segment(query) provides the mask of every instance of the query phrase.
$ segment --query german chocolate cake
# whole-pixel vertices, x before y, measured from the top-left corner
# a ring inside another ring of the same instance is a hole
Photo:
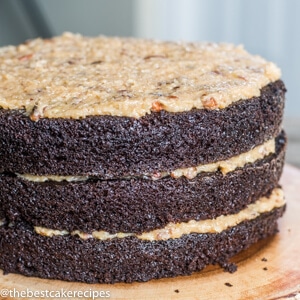
[[[126,38],[88,37],[68,33],[48,40],[35,39],[20,45],[0,48],[0,268],[6,273],[18,273],[29,276],[95,283],[133,282],[190,274],[212,264],[217,264],[230,272],[237,270],[230,258],[260,240],[273,235],[278,231],[277,220],[285,211],[285,199],[278,183],[283,169],[286,139],[281,127],[286,88],[280,78],[280,70],[272,63],[246,52],[242,47],[229,44],[170,42]]]

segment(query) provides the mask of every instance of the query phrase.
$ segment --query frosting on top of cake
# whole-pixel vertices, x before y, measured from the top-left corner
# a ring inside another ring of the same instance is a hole
[[[201,109],[222,109],[239,100],[259,96],[261,88],[280,78],[280,70],[271,62],[265,60],[259,56],[251,55],[241,47],[228,44],[173,42],[168,42],[128,38],[106,37],[84,37],[78,34],[67,33],[51,39],[34,39],[18,46],[11,46],[0,48],[0,107],[7,109],[24,109],[34,122],[40,118],[72,118],[76,119],[97,115],[128,116],[138,118],[154,111],[165,110],[171,112],[189,111],[194,108]]]

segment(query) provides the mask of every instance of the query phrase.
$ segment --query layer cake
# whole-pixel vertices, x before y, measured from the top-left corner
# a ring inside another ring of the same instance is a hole
[[[0,48],[0,266],[5,272],[73,281],[110,283],[140,281],[191,274],[210,264],[218,264],[228,271],[235,272],[236,266],[230,262],[230,258],[259,240],[275,234],[278,230],[277,219],[283,214],[286,205],[279,182],[284,162],[286,139],[281,127],[286,88],[280,78],[280,70],[272,63],[246,52],[242,47],[229,44],[170,42],[126,38],[88,37],[68,33],[48,40],[35,39],[18,46]]]

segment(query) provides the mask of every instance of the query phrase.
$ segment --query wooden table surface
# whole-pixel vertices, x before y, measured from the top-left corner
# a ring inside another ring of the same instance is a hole
[[[62,292],[71,291],[71,293],[81,291],[90,297],[75,296],[64,298],[53,297],[47,299],[92,299],[93,292],[97,293],[103,290],[103,295],[110,295],[109,299],[197,299],[202,300],[209,299],[267,299],[271,300],[288,299],[300,299],[300,170],[290,166],[286,166],[281,181],[285,191],[288,204],[286,213],[279,223],[280,233],[274,237],[260,242],[237,256],[234,260],[238,266],[238,271],[232,274],[227,273],[218,267],[209,267],[203,271],[191,276],[168,279],[154,280],[145,283],[119,284],[112,285],[72,283],[55,280],[48,280],[24,277],[20,275],[11,274],[0,276],[0,288],[2,295],[1,299],[44,299],[40,297],[23,297],[20,291],[36,291],[40,293],[45,290]],[[3,289],[5,294],[9,290],[15,294],[9,296],[3,295]],[[102,299],[99,294],[94,299]]]

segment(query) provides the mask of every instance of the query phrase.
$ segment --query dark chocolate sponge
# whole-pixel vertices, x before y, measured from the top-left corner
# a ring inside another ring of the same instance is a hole
[[[93,239],[83,240],[74,236],[58,236],[50,238],[35,234],[30,227],[17,223],[14,228],[4,227],[0,228],[0,243],[1,247],[0,266],[6,273],[19,273],[29,276],[33,276],[91,283],[105,283],[146,281],[157,278],[172,277],[190,274],[201,269],[210,264],[219,264],[232,272],[237,268],[228,262],[231,257],[261,239],[277,233],[277,220],[282,214],[286,207],[282,207],[261,215],[254,220],[242,222],[236,226],[218,234],[195,234],[185,235],[178,239],[171,239],[164,241],[143,241],[133,237],[103,241]]]
[[[246,100],[242,100],[224,109],[218,110],[192,110],[187,112],[173,113],[163,111],[149,114],[139,119],[124,117],[100,116],[88,117],[82,120],[64,119],[41,119],[36,122],[31,121],[22,111],[13,111],[0,109],[0,158],[2,171],[17,173],[64,175],[83,175],[88,174],[100,176],[104,178],[116,178],[122,176],[173,170],[182,167],[187,167],[226,159],[240,153],[245,152],[277,135],[281,124],[284,104],[284,95],[286,90],[282,81],[279,80],[264,87],[261,91],[261,96]]]
[[[137,233],[163,227],[170,222],[180,222],[192,220],[211,219],[223,214],[234,214],[275,188],[281,175],[284,161],[285,147],[285,137],[283,132],[276,140],[276,153],[254,163],[224,175],[220,171],[213,173],[203,173],[190,180],[184,177],[175,179],[170,176],[156,181],[147,179],[92,180],[71,183],[67,182],[50,182],[40,183],[32,182],[10,175],[0,175],[0,210],[9,222],[25,221],[31,225],[70,231],[77,230],[88,232],[95,230],[103,230],[111,233],[122,232],[133,232]]]

